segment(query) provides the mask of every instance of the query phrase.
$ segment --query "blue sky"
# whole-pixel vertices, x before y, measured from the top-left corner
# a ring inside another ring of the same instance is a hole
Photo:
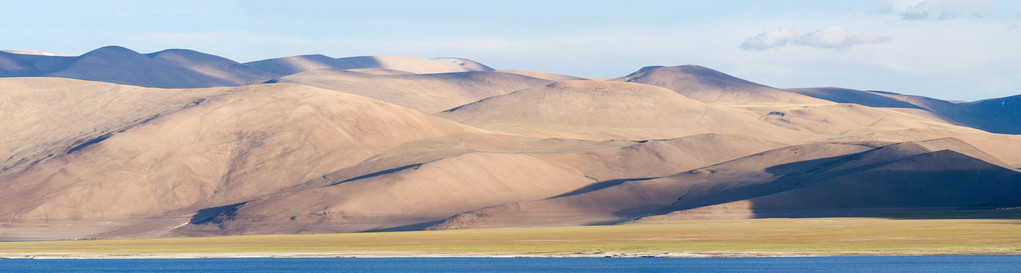
[[[399,55],[421,57],[466,57],[500,69],[521,69],[591,77],[619,77],[649,65],[701,64],[742,78],[777,87],[835,86],[859,89],[883,90],[957,100],[973,100],[1021,94],[1021,1],[888,0],[870,1],[648,1],[632,3],[621,1],[406,1],[167,1],[0,1],[0,49],[34,50],[78,54],[107,45],[120,45],[145,53],[171,48],[192,49],[245,62],[269,58],[315,53],[336,57],[368,55]]]

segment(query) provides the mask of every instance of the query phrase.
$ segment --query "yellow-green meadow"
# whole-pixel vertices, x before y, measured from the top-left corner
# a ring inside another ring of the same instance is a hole
[[[480,229],[432,231],[326,234],[268,235],[160,239],[8,242],[0,243],[0,257],[211,257],[278,256],[290,257],[305,256],[618,256],[801,256],[824,255],[915,255],[938,254],[1021,254],[1021,219],[897,219],[875,218],[780,218],[772,219],[706,220],[602,226]]]

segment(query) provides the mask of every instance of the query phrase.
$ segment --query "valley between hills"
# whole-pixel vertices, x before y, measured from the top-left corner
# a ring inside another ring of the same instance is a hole
[[[534,228],[538,231],[604,228],[635,231],[691,223],[774,226],[772,218],[927,219],[926,225],[960,226],[947,219],[969,219],[975,226],[1017,224],[1016,207],[1021,207],[1021,95],[970,102],[954,102],[906,94],[830,87],[773,88],[698,65],[648,66],[611,80],[519,70],[498,70],[468,59],[373,56],[339,58],[305,55],[242,63],[192,50],[174,49],[145,54],[110,45],[78,56],[21,51],[0,52],[0,211],[0,241],[135,239],[252,235],[430,231],[493,228]],[[993,253],[1018,253],[1017,238],[1010,237]],[[889,227],[906,228],[903,223],[881,222]]]

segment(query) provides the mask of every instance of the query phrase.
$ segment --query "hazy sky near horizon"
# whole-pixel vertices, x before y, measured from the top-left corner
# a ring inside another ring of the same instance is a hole
[[[1021,1],[899,0],[859,1],[648,1],[633,3],[606,1],[340,1],[0,1],[0,49],[29,50],[79,54],[107,45],[119,45],[144,53],[171,48],[185,48],[221,56],[241,62],[314,53],[337,57],[369,55],[397,55],[421,57],[466,57],[499,69],[520,69],[590,77],[620,77],[645,66],[699,64],[752,81],[781,88],[827,86],[889,91],[954,100],[973,100],[1021,94]]]

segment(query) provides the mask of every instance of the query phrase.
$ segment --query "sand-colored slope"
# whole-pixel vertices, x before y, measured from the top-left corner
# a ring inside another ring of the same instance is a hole
[[[451,63],[461,67],[466,71],[494,71],[496,70],[486,65],[466,58],[450,57],[443,57],[439,58],[434,58],[431,60],[441,61]]]
[[[324,55],[315,54],[305,55],[285,57],[249,62],[243,64],[271,73],[281,75],[288,75],[316,69],[344,69],[335,59]]]
[[[761,120],[782,128],[798,131],[804,131],[827,136],[866,134],[878,132],[911,129],[935,129],[949,131],[973,132],[978,131],[971,128],[953,125],[941,119],[926,115],[918,115],[890,109],[868,107],[855,104],[825,104],[823,105],[774,106],[756,106],[746,108],[762,115]]]
[[[759,84],[742,79],[705,67],[694,65],[685,65],[667,67],[657,66],[645,67],[634,73],[614,80],[628,82],[640,83],[663,87],[674,91],[687,97],[706,103],[742,104],[781,103],[814,104],[827,103],[827,101]]]
[[[346,67],[334,67],[339,69],[354,68],[379,68],[404,71],[420,74],[445,73],[457,72],[480,71],[492,71],[493,69],[481,64],[470,60],[457,58],[448,58],[444,60],[427,59],[402,56],[358,56],[354,57],[337,58],[338,62],[345,64]]]
[[[745,136],[713,134],[701,134],[670,139],[652,140],[623,147],[576,152],[546,153],[536,154],[536,156],[571,166],[579,170],[587,176],[601,182],[604,187],[623,179],[637,179],[662,177],[697,168],[746,156],[785,145],[775,142],[767,141]]]
[[[4,185],[0,214],[5,219],[101,219],[161,215],[173,210],[193,206],[209,206],[249,200],[357,163],[401,144],[428,139],[479,133],[480,131],[412,110],[358,96],[300,85],[274,84],[225,89],[196,101],[185,109],[166,115],[159,115],[137,126],[117,131],[83,145],[66,142],[57,146],[73,147],[24,171],[4,173],[0,179]],[[75,92],[61,88],[53,92]]]
[[[339,58],[332,58],[324,55],[314,54],[270,59],[251,62],[244,64],[272,73],[282,75],[289,75],[319,69],[359,69],[370,68],[396,70],[419,74],[443,73],[477,71],[492,71],[493,69],[470,60],[458,58],[447,58],[440,60],[400,56],[363,56]]]
[[[609,224],[630,220],[656,211],[673,203],[690,188],[710,180],[705,178],[710,176],[725,181],[757,181],[771,176],[764,169],[772,165],[803,161],[862,152],[885,144],[883,143],[816,143],[775,149],[708,167],[698,169],[659,179],[641,179],[617,181],[612,185],[587,191],[580,191],[550,199],[530,202],[513,203],[461,214],[429,228],[434,229],[450,229],[513,226],[543,226]]]
[[[931,112],[951,118],[961,117],[969,115],[956,103],[922,96],[907,95],[890,92],[880,91],[865,91],[908,103]]]
[[[415,73],[404,71],[387,69],[377,68],[358,68],[354,69],[345,69],[342,71],[356,72],[365,74],[380,75],[389,75],[393,76],[402,75],[415,75]],[[315,71],[309,71],[310,74]],[[329,69],[323,69],[326,70],[331,70]]]
[[[419,75],[415,74],[393,75],[369,74],[344,70],[314,70],[280,78],[274,82],[297,83],[369,97],[414,109],[427,113],[435,113],[485,98],[509,93],[515,91],[549,84],[549,81],[513,74],[494,72],[468,72]]]
[[[533,71],[521,70],[498,70],[497,72],[516,74],[525,76],[547,80],[552,81],[562,81],[581,80],[585,80],[585,78],[564,75],[549,73]]]
[[[787,137],[786,132],[782,133],[775,127],[759,121],[749,113],[714,107],[685,97],[666,89],[648,85],[619,82],[589,81],[567,81],[553,83],[548,86],[518,91],[510,94],[490,98],[452,109],[438,115],[445,118],[483,128],[503,130],[539,136],[564,136],[578,138],[619,138],[642,139],[667,138],[706,133],[758,134],[767,139]]]
[[[94,140],[138,126],[152,120],[199,104],[207,97],[222,93],[219,89],[174,90],[154,89],[60,78],[0,78],[0,111],[5,118],[0,121],[0,128],[4,133],[0,138],[0,174],[22,170],[32,165],[79,150]]]
[[[875,141],[896,142],[919,141],[936,138],[955,138],[961,140],[998,159],[999,162],[1004,162],[1006,167],[1021,169],[1021,145],[1016,145],[1021,142],[1021,136],[1016,135],[996,134],[992,134],[977,130],[968,131],[954,130],[922,129],[904,129],[906,130],[883,131],[864,134],[844,136],[836,138],[833,140],[848,141]]]
[[[515,203],[484,209],[456,216],[430,228],[439,229],[509,226],[532,226],[573,225],[627,221],[648,214],[657,214],[677,210],[684,212],[646,218],[652,220],[773,216],[833,216],[860,213],[864,211],[902,207],[928,208],[978,205],[993,206],[1011,205],[1019,202],[1009,197],[1021,190],[1021,173],[986,162],[995,158],[957,139],[936,139],[927,141],[890,144],[878,142],[840,143],[819,143],[786,147],[711,166],[653,180],[641,179],[618,182],[613,185],[539,201]],[[773,195],[781,196],[761,199]]]
[[[470,153],[422,164],[385,174],[292,193],[275,195],[249,202],[212,220],[209,224],[185,228],[178,232],[201,234],[206,228],[217,234],[350,232],[391,228],[441,220],[457,213],[515,201],[541,200],[594,183],[572,168],[526,155],[514,154]]]

